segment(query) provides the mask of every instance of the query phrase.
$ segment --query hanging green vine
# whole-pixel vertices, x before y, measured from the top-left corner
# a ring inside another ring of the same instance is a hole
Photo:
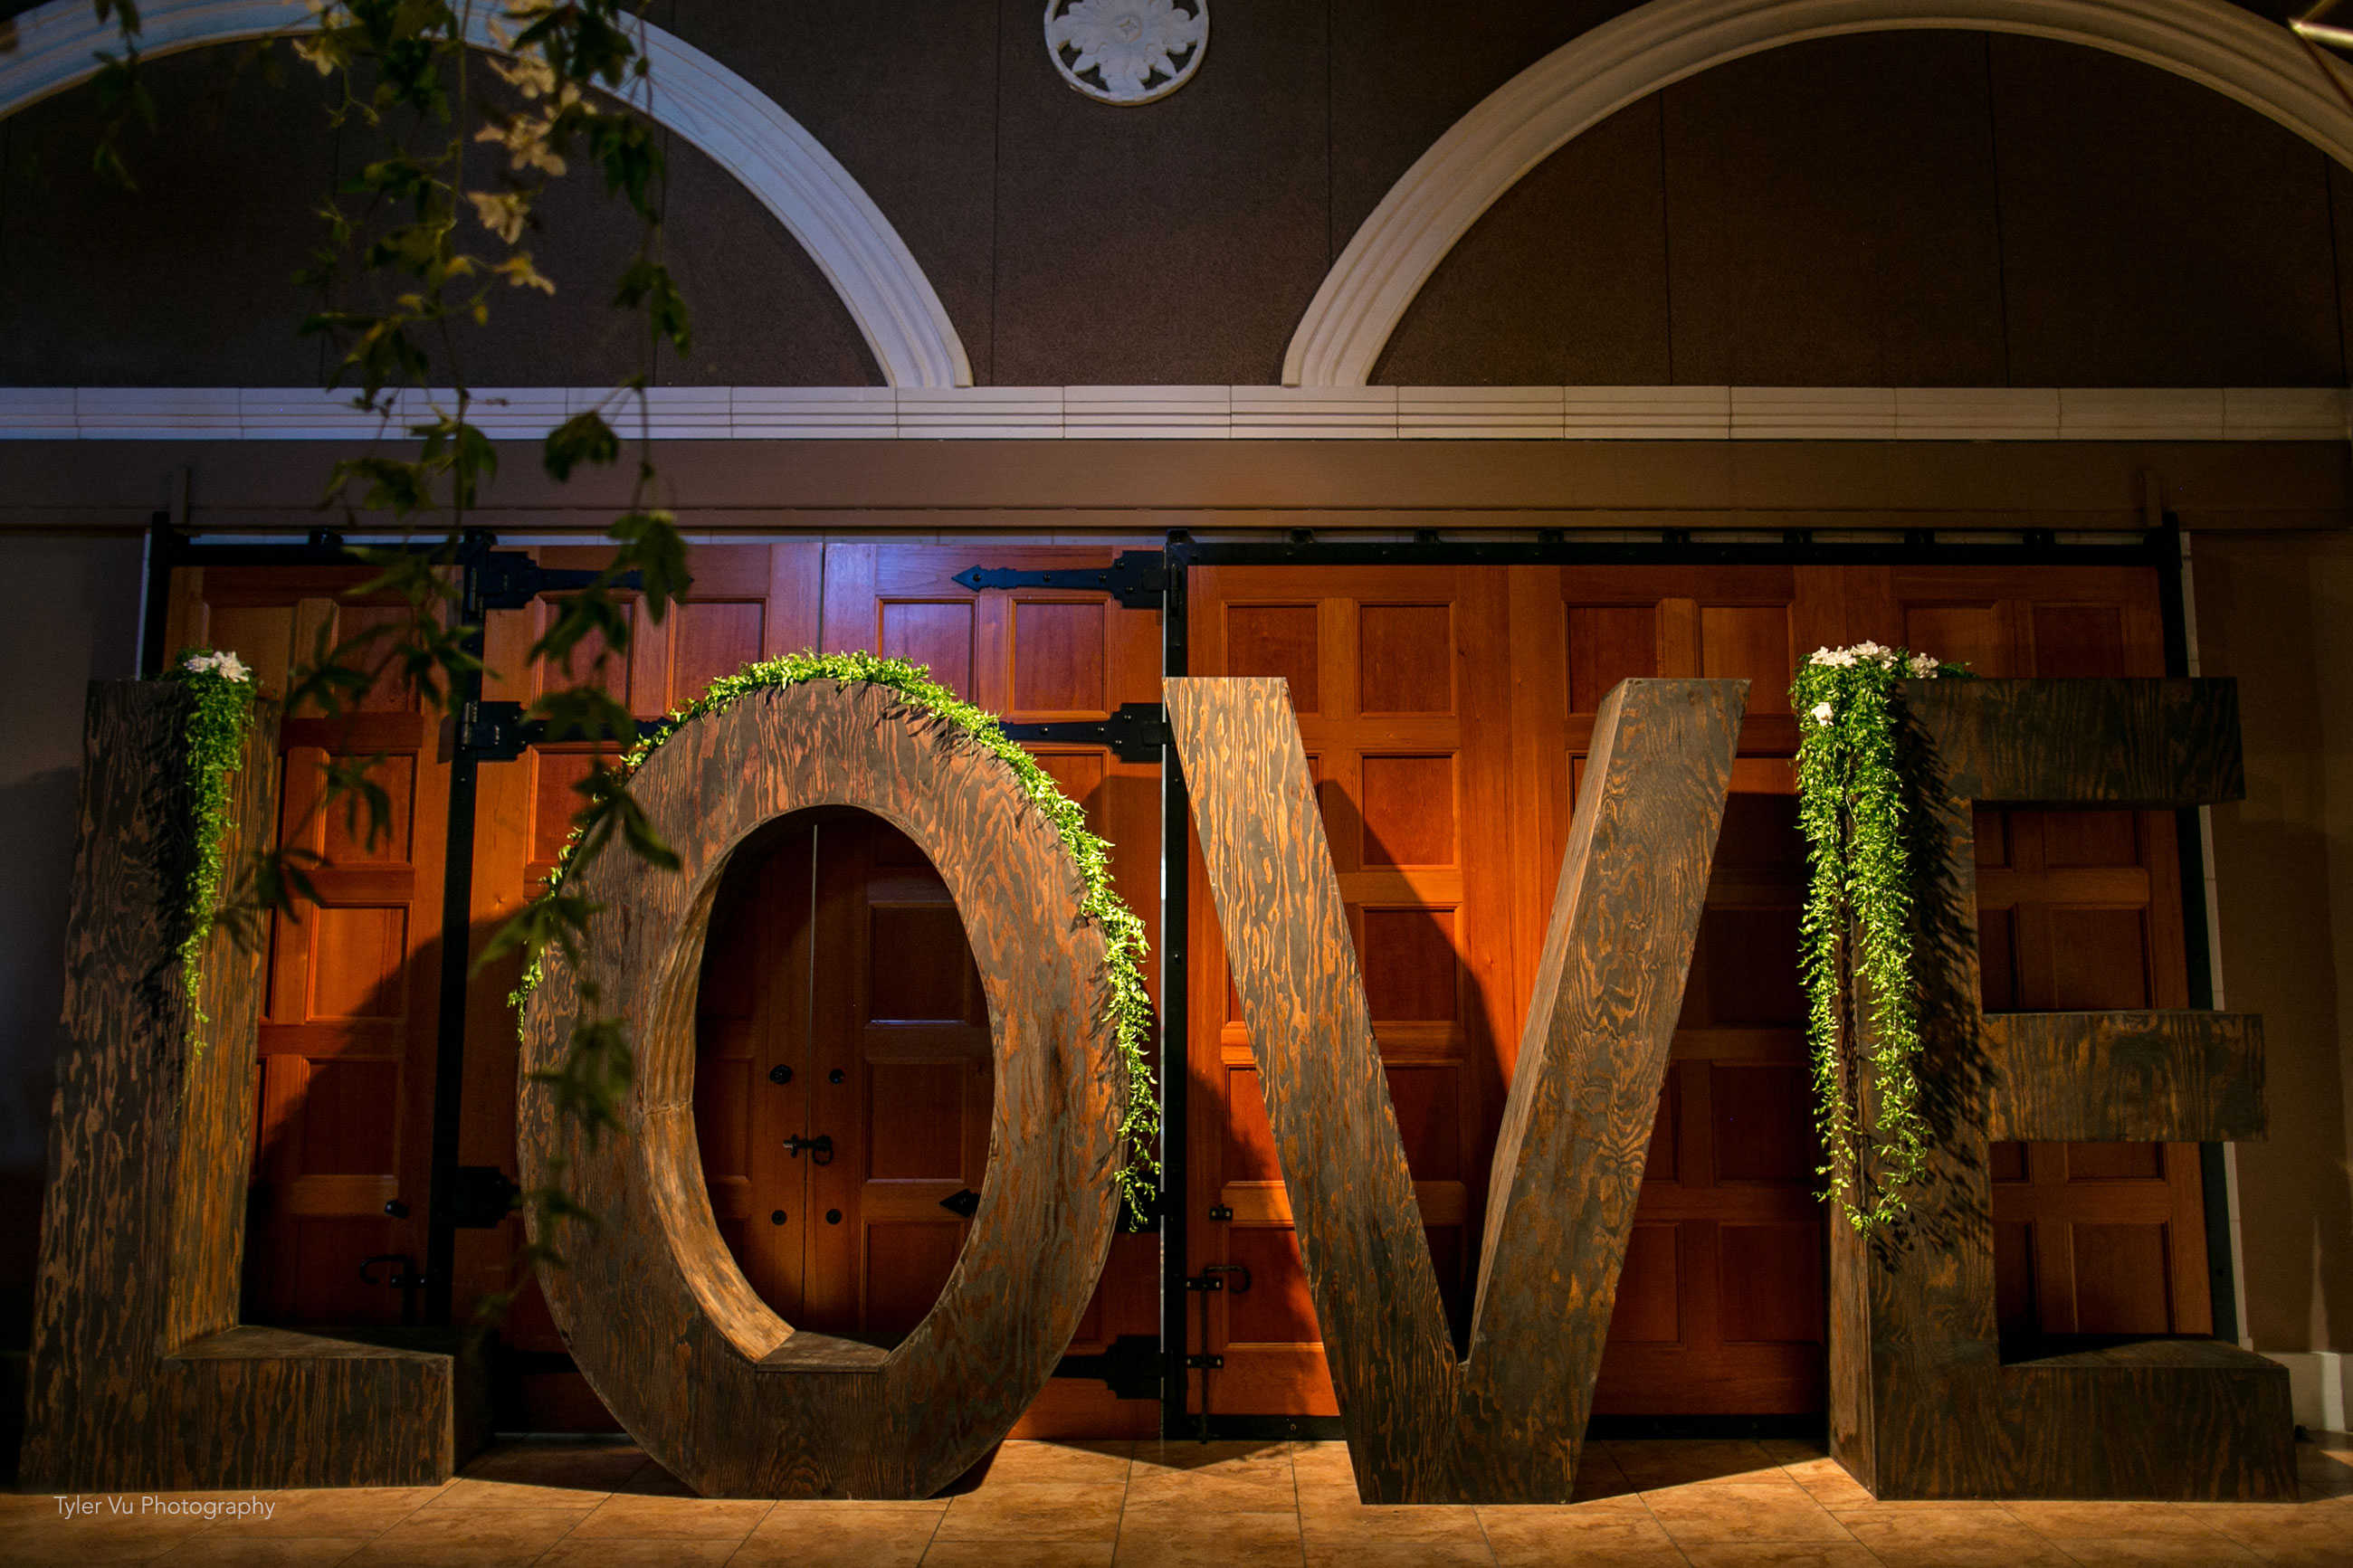
[[[1855,1230],[1866,1233],[1898,1217],[1926,1162],[1928,1143],[1915,1066],[1920,1048],[1918,985],[1913,964],[1914,884],[1904,833],[1905,794],[1895,758],[1896,686],[1901,679],[1967,675],[1967,669],[1906,650],[1867,641],[1844,649],[1817,648],[1799,669],[1791,687],[1792,708],[1801,716],[1798,764],[1800,826],[1810,847],[1810,881],[1800,925],[1801,970],[1809,996],[1809,1026],[1827,1200],[1834,1202]]]
[[[230,775],[240,766],[251,722],[256,689],[251,671],[232,653],[188,647],[177,655],[160,679],[187,687],[195,699],[185,734],[193,851],[174,918],[179,932],[176,952],[190,1007],[189,1044],[199,1057],[206,1047],[202,1032],[210,1023],[201,1005],[201,959],[216,921],[226,844],[232,827]]]
[[[1143,924],[1113,889],[1107,842],[1087,828],[1082,807],[1069,799],[1035,759],[1004,734],[998,719],[930,679],[927,667],[861,652],[832,654],[797,653],[754,663],[713,682],[702,696],[668,714],[658,729],[624,754],[609,775],[594,775],[583,788],[596,791],[600,776],[623,783],[669,737],[689,722],[724,711],[749,693],[822,679],[883,686],[983,747],[1011,768],[1032,805],[1052,824],[1074,860],[1082,883],[1081,912],[1097,923],[1105,940],[1116,1047],[1126,1069],[1127,1096],[1119,1133],[1124,1152],[1116,1178],[1123,1200],[1140,1223],[1157,1191],[1159,1113],[1154,1073],[1144,1048],[1154,1016],[1140,966],[1146,948]],[[539,918],[534,912],[565,900],[562,888],[576,858],[599,845],[577,830],[567,839],[543,894],[520,921],[527,929]],[[547,945],[565,945],[552,932],[547,942],[522,941],[527,964],[510,1002],[519,1009],[542,976]],[[575,1063],[543,1076],[563,1098],[575,1087],[567,1081]],[[601,832],[630,831],[631,822],[607,820]],[[600,1070],[591,1062],[576,1064],[587,1070]],[[557,911],[545,910],[552,929]]]

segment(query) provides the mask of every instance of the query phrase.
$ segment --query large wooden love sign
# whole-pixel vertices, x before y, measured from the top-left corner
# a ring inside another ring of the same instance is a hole
[[[623,855],[596,859],[565,889],[602,905],[582,965],[598,977],[638,1052],[620,1134],[588,1141],[531,1076],[558,1064],[580,1007],[578,971],[555,962],[528,1003],[523,1032],[521,1155],[525,1185],[561,1184],[600,1220],[554,1238],[568,1262],[541,1269],[541,1282],[577,1365],[613,1413],[654,1458],[703,1495],[915,1499],[934,1495],[986,1454],[1039,1392],[1071,1338],[1106,1261],[1114,1226],[1124,1071],[1113,1038],[1103,939],[1081,914],[1082,879],[1061,840],[1001,759],[881,686],[820,680],[754,692],[674,733],[634,774],[633,793],[683,863],[680,873],[646,876]],[[968,1239],[934,1308],[896,1348],[883,1349],[791,1327],[754,1292],[719,1235],[697,1152],[692,1092],[695,995],[712,908],[728,858],[760,827],[791,813],[819,807],[858,807],[887,819],[926,853],[954,895],[986,991],[994,1047],[995,1096],[988,1168]]]
[[[1299,731],[1281,679],[1170,679],[1166,698],[1287,1188],[1361,1497],[1366,1502],[1560,1502],[1569,1499],[1721,821],[1747,685],[1744,680],[1629,679],[1602,700],[1495,1152],[1467,1362],[1452,1345]]]

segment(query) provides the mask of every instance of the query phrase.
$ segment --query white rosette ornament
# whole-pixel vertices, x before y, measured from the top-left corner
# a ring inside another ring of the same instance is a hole
[[[1178,89],[1195,74],[1206,51],[1208,28],[1208,0],[1047,0],[1044,26],[1050,56],[1060,75],[1075,89],[1099,101],[1125,106],[1152,102]]]

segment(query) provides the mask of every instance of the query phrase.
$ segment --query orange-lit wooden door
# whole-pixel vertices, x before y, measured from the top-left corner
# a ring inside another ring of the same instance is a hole
[[[1798,737],[1786,693],[1793,659],[1837,634],[1819,583],[1787,567],[1516,569],[1514,574],[1514,721],[1522,816],[1536,829],[1515,878],[1523,957],[1518,995],[1528,991],[1599,700],[1621,679],[1651,675],[1747,678],[1749,703],[1595,1399],[1597,1414],[1757,1414],[1821,1408],[1826,1331],[1823,1215],[1813,1195],[1818,1162],[1797,965],[1797,927],[1805,875],[1790,763]]]
[[[656,718],[700,695],[713,679],[753,661],[814,646],[818,616],[821,545],[789,542],[692,546],[687,563],[693,584],[658,626],[631,605],[632,644],[628,655],[610,659],[601,678],[606,688],[640,720]],[[476,950],[539,889],[560,851],[580,798],[572,788],[594,760],[589,747],[562,743],[533,746],[519,759],[481,764],[475,843],[471,942]],[[469,986],[465,1097],[459,1159],[514,1173],[517,1049],[513,1013],[504,1001],[513,985],[516,965],[508,960],[479,973]],[[522,610],[492,612],[486,631],[486,699],[529,703],[562,679],[529,665],[528,650],[556,609],[543,599]],[[521,1222],[512,1218],[495,1229],[459,1232],[454,1307],[462,1317],[483,1297],[514,1286]],[[536,1430],[610,1429],[611,1419],[576,1373],[533,1369],[520,1375],[522,1415]],[[527,1354],[561,1352],[564,1344],[533,1282],[526,1281],[501,1331],[507,1344]],[[532,550],[539,563],[554,569],[602,567],[610,553],[600,548],[555,546]],[[723,1227],[747,1218],[748,1188],[714,1180],[712,1197]],[[570,673],[585,679],[596,666],[594,643],[575,651]],[[740,1127],[732,1148],[748,1155],[765,1147]],[[722,1077],[730,1068],[714,1062],[706,1070]]]
[[[283,722],[281,835],[322,858],[310,873],[319,896],[294,918],[271,921],[268,996],[259,1032],[261,1071],[248,1262],[248,1320],[267,1322],[366,1324],[400,1321],[406,1302],[385,1263],[362,1279],[364,1259],[402,1253],[420,1268],[425,1255],[448,771],[437,721],[405,686],[384,682],[333,721],[296,712]],[[213,567],[175,571],[166,647],[203,644],[236,651],[255,671],[265,693],[283,694],[290,670],[326,639],[330,646],[406,610],[339,596],[375,574],[368,570]],[[369,773],[391,802],[387,832],[370,843],[365,817],[317,809],[329,759],[376,757]]]
[[[2195,1144],[2035,1142],[1995,1145],[1992,1155],[1998,1301],[2004,1336],[2084,1333],[2209,1333],[2212,1325],[2199,1148]],[[2189,1006],[2177,825],[2172,813],[1983,811],[1977,820],[1977,873],[1985,1005],[1996,1011]],[[2065,572],[1918,569],[1851,573],[1849,598],[1858,632],[1962,660],[1985,676],[2153,676],[2166,673],[2158,582],[2149,568],[2081,568]]]
[[[697,1123],[706,1178],[722,1232],[757,1293],[795,1326],[894,1344],[927,1310],[946,1279],[969,1228],[957,1197],[978,1187],[987,1160],[992,1065],[985,1000],[950,893],[923,852],[890,826],[864,814],[831,813],[782,823],[729,868],[707,953],[698,1009]]]
[[[1518,1037],[1510,872],[1519,842],[1510,802],[1509,651],[1504,576],[1471,569],[1208,567],[1190,573],[1192,669],[1198,675],[1276,675],[1288,679],[1360,959],[1377,1037],[1449,1313],[1461,1335],[1505,1064],[1498,1052]],[[1336,1411],[1248,1037],[1228,979],[1223,942],[1196,849],[1193,857],[1189,976],[1187,1273],[1219,1262],[1250,1269],[1250,1289],[1211,1295],[1207,1352],[1225,1358],[1208,1392],[1213,1413],[1328,1415]],[[1199,1409],[1199,1377],[1187,1397]]]
[[[834,1051],[816,1094],[828,1093],[836,1066],[849,1073],[855,1099],[821,1121],[851,1127],[830,1164],[814,1173],[819,1224],[809,1289],[857,1293],[867,1332],[901,1332],[927,1311],[960,1247],[964,1228],[938,1205],[965,1186],[977,1191],[986,1164],[987,1100],[986,1008],[955,911],[934,873],[894,835],[871,834],[828,864],[825,825],[818,826],[818,943],[840,959],[816,966],[818,1052]],[[871,651],[927,664],[936,679],[1012,723],[1103,721],[1123,703],[1159,700],[1160,624],[1157,609],[1125,609],[1099,593],[1036,589],[967,590],[952,579],[973,565],[1035,570],[1109,566],[1113,550],[994,546],[833,544],[825,549],[823,643],[828,649]],[[1113,881],[1157,943],[1159,879],[1159,775],[1156,764],[1123,763],[1103,746],[1055,743],[1029,748],[1113,847]],[[1115,1338],[1157,1333],[1157,1248],[1153,1236],[1121,1236],[1070,1353],[1100,1354]],[[1115,1399],[1100,1381],[1054,1380],[1015,1429],[1019,1436],[1140,1436],[1157,1429],[1155,1402]],[[845,1226],[823,1226],[824,1215],[839,1207]]]

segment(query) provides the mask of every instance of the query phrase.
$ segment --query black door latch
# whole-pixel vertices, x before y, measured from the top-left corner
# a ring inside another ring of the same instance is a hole
[[[781,1145],[789,1155],[797,1157],[805,1150],[809,1152],[813,1165],[829,1165],[834,1156],[834,1145],[829,1134],[821,1134],[814,1138],[803,1138],[797,1135],[786,1138]]]

